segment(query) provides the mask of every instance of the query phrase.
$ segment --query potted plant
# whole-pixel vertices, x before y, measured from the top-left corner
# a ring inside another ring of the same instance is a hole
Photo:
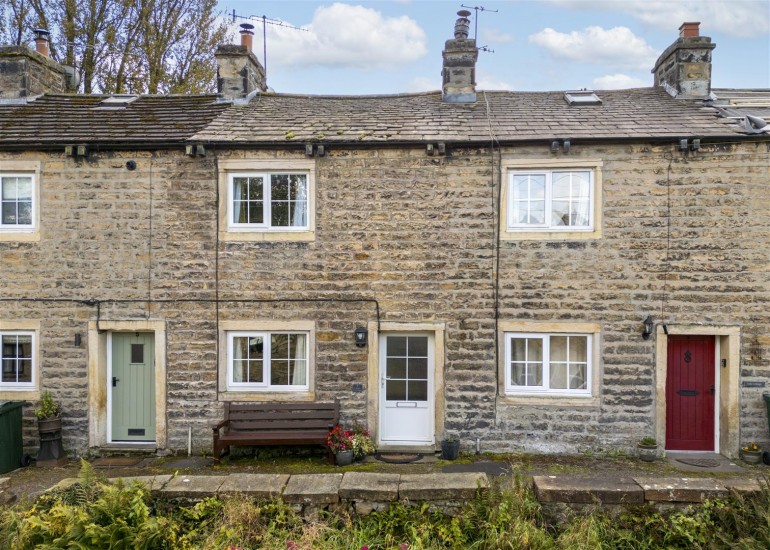
[[[748,464],[757,464],[761,461],[762,457],[762,450],[756,442],[751,442],[741,447],[741,456],[742,460]]]
[[[334,453],[336,464],[342,466],[351,464],[353,460],[353,451],[352,447],[353,435],[353,430],[346,430],[338,424],[327,436],[327,447]]]
[[[441,441],[442,458],[446,460],[454,460],[459,457],[460,449],[460,442],[459,438],[449,436]]]
[[[54,396],[47,390],[42,393],[39,405],[34,411],[37,418],[40,440],[40,447],[36,461],[37,466],[56,466],[64,464],[68,461],[62,445],[62,439],[61,405],[52,397]]]
[[[375,450],[374,444],[367,429],[362,425],[356,421],[354,421],[352,429],[353,434],[352,437],[351,446],[354,460],[361,460],[368,455],[374,454]]]
[[[638,455],[641,460],[648,462],[652,462],[656,460],[658,452],[656,439],[648,436],[643,438],[637,445]]]

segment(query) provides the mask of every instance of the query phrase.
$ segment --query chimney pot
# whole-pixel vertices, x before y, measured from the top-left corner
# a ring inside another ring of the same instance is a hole
[[[34,29],[36,49],[37,52],[45,57],[50,57],[49,38],[50,32],[44,29]]]
[[[699,28],[700,22],[685,22],[679,27],[680,34],[680,38],[695,37],[699,37]]]
[[[239,26],[241,27],[240,33],[241,37],[241,45],[246,46],[249,51],[252,51],[253,38],[254,33],[252,29],[254,29],[254,25],[247,23],[243,23]]]
[[[457,15],[460,17],[456,21],[454,33],[455,39],[467,39],[469,35],[469,29],[470,21],[467,16],[470,16],[470,12],[466,10],[457,11]]]

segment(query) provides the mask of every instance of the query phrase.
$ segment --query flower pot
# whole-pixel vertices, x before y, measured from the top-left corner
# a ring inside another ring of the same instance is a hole
[[[345,451],[338,451],[335,455],[335,461],[338,466],[346,466],[352,464],[353,460],[353,450],[347,450]]]
[[[637,446],[638,452],[638,456],[642,461],[651,462],[655,461],[657,457],[658,451],[657,445],[641,445],[641,444]]]
[[[39,435],[40,437],[40,447],[36,461],[36,466],[61,466],[67,463],[67,457],[62,445],[62,425],[61,416],[38,420]]]
[[[53,417],[42,420],[38,420],[38,426],[40,434],[47,434],[55,432],[60,432],[62,428],[62,424],[61,417]]]
[[[758,464],[762,459],[762,451],[745,451],[741,450],[741,458],[745,463],[750,464]]]
[[[442,458],[446,460],[454,460],[459,457],[460,449],[460,439],[445,439],[441,441]]]

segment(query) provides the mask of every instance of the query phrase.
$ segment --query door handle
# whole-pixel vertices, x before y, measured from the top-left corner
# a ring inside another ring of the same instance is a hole
[[[711,385],[709,389],[709,390],[712,396],[713,395],[715,394],[715,385]]]
[[[116,387],[117,386],[117,382],[119,382],[119,379],[116,377],[112,377],[112,387]]]

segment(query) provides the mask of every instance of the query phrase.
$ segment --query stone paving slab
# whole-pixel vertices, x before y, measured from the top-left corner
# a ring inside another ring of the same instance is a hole
[[[721,481],[709,478],[687,478],[671,477],[667,478],[655,477],[635,477],[634,480],[642,487],[646,501],[655,502],[700,502],[709,498],[718,498],[727,496],[727,490]]]
[[[290,477],[289,474],[242,474],[231,474],[227,476],[218,491],[220,495],[229,495],[240,494],[258,498],[270,498],[281,495]]]
[[[286,502],[302,504],[326,504],[337,503],[339,500],[339,490],[343,477],[343,473],[335,473],[331,474],[318,474],[292,475],[289,480],[283,492],[283,497]]]
[[[9,483],[10,482],[10,478],[4,477],[5,478],[0,478],[0,490],[4,489]]]
[[[180,476],[173,477],[161,491],[162,494],[169,497],[196,498],[206,498],[204,497],[215,495],[226,478],[225,476]]]
[[[393,501],[398,499],[400,474],[356,472],[345,472],[339,488],[339,496],[344,499],[378,501]]]
[[[540,502],[623,504],[640,504],[644,502],[644,490],[630,478],[624,478],[614,479],[605,477],[601,478],[580,478],[572,476],[534,476],[533,481],[536,494]]]
[[[486,474],[482,473],[434,473],[430,474],[402,474],[399,486],[399,498],[412,501],[447,500],[466,500],[474,498],[477,490],[488,488],[489,484]]]
[[[759,492],[762,488],[762,484],[758,480],[751,478],[728,478],[720,481],[725,487],[725,488],[742,494]]]
[[[138,483],[142,484],[153,494],[160,492],[163,487],[171,480],[173,476],[168,474],[162,474],[164,475],[148,476],[137,476],[117,478],[111,478],[107,480],[112,484],[121,478],[126,485],[133,483]]]
[[[79,482],[78,478],[64,478],[57,483],[53,486],[46,490],[48,491],[59,490],[67,489]]]

